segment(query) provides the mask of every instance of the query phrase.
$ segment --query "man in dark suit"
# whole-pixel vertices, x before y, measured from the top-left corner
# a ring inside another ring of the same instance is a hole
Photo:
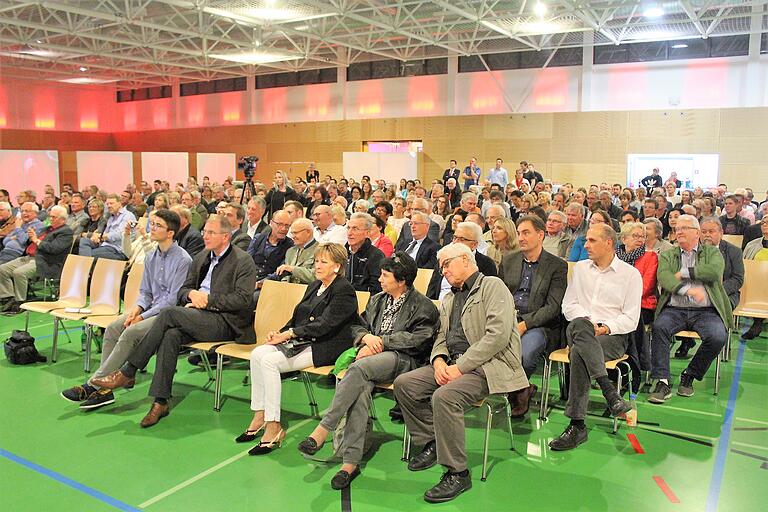
[[[270,223],[270,228],[263,233],[256,235],[247,250],[248,253],[252,258],[256,267],[256,290],[254,294],[254,302],[257,302],[263,280],[276,273],[278,267],[284,262],[286,253],[293,245],[293,241],[286,236],[291,226],[289,214],[282,210],[275,212]]]
[[[431,220],[428,216],[430,212],[428,203],[425,199],[417,198],[412,202],[412,212],[418,212],[427,215],[427,219],[429,220],[428,237],[437,244],[439,245],[440,227],[435,221]],[[413,240],[410,223],[406,222],[402,227],[395,246],[395,251],[405,251]]]
[[[230,244],[232,227],[226,217],[213,214],[209,217],[204,228],[205,251],[194,258],[186,279],[178,294],[178,305],[164,309],[159,314],[154,324],[122,367],[118,370],[102,378],[93,380],[92,385],[112,389],[134,385],[136,372],[147,365],[152,355],[157,354],[156,370],[148,393],[155,398],[150,410],[140,423],[143,428],[153,426],[170,413],[169,401],[178,354],[182,345],[198,341],[218,341],[235,340],[245,342],[254,342],[252,295],[256,280],[256,270],[252,258],[245,252]]]
[[[556,349],[564,338],[561,331],[561,306],[567,284],[567,263],[543,249],[543,242],[546,232],[546,227],[543,221],[537,216],[530,215],[520,218],[517,224],[518,238],[522,250],[505,255],[499,267],[499,276],[506,284],[513,296],[519,320],[517,328],[521,335],[523,367],[529,380],[535,370],[542,355]],[[536,386],[532,384],[527,388],[510,394],[510,401],[513,405],[512,417],[523,417],[528,410],[531,397],[535,394]]]
[[[175,236],[178,245],[188,253],[192,259],[204,249],[204,243],[200,231],[190,224],[191,217],[191,213],[189,209],[180,204],[173,206],[171,209],[179,215],[180,221],[180,230]]]
[[[457,184],[462,170],[457,167],[457,160],[450,160],[450,164],[449,168],[445,170],[442,179],[442,184],[447,184],[448,180],[453,178]]]
[[[479,272],[487,276],[497,276],[497,271],[496,266],[492,259],[477,251],[479,242],[482,238],[482,230],[476,223],[470,222],[461,222],[457,226],[452,243],[461,243],[470,248],[474,255]],[[426,294],[428,298],[435,300],[440,300],[451,291],[451,285],[443,276],[438,266],[436,265],[429,283]]]
[[[437,252],[440,248],[438,244],[428,236],[428,232],[431,228],[430,223],[432,222],[428,215],[417,211],[412,211],[410,222],[405,224],[403,228],[409,225],[412,238],[403,250],[416,262],[418,268],[434,268],[437,261]],[[398,240],[398,247],[400,244],[400,240]]]
[[[251,243],[252,239],[243,228],[242,225],[245,219],[245,210],[243,206],[235,202],[230,202],[224,210],[224,214],[232,227],[231,244],[232,245],[241,249],[246,252]]]

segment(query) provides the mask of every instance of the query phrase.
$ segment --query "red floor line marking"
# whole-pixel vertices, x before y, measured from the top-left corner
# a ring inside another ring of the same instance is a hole
[[[653,476],[653,479],[671,503],[680,503],[680,501],[663,478],[659,476]]]
[[[632,446],[637,454],[644,454],[645,452],[635,434],[627,434],[627,437]]]

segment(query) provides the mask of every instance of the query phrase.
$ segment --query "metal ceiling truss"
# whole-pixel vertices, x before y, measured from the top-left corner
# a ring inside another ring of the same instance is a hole
[[[714,37],[762,32],[768,25],[765,0],[305,0],[58,0],[46,1],[0,0],[0,65],[5,76],[53,80],[88,77],[107,80],[121,88],[324,68],[383,59],[407,60],[577,47],[584,45],[582,32],[594,32],[594,45],[615,45],[630,42]],[[238,63],[214,57],[220,54],[270,51],[290,54],[295,59],[261,64]],[[649,6],[662,7],[663,15],[651,18],[645,15]],[[536,12],[537,3],[545,4],[547,12]]]

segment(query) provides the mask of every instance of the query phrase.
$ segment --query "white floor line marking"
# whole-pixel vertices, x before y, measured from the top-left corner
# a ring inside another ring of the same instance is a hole
[[[43,327],[49,327],[53,325],[52,321],[51,323],[36,325],[30,325],[29,329],[35,329]],[[2,338],[11,334],[12,334],[13,330],[12,330],[0,334],[0,338]]]
[[[763,425],[768,425],[768,422],[739,417],[735,417],[736,420],[741,421]]]
[[[673,406],[665,405],[661,406],[663,407],[659,407],[659,410],[666,409],[674,410],[684,412],[688,412],[688,413],[704,415],[716,417],[722,417],[724,413],[714,413],[710,412],[693,410]],[[654,409],[659,406],[649,405],[647,406]]]
[[[755,445],[746,443],[738,442],[731,442],[731,446],[736,446],[749,448],[761,450],[768,450],[768,447],[759,445]]]
[[[224,467],[244,457],[248,454],[248,450],[233,456],[214,466],[194,476],[140,504],[138,507],[143,509],[150,506],[167,497],[189,486]],[[294,425],[286,430],[286,436],[293,431],[312,421],[318,421],[317,418],[307,418]],[[319,414],[321,416],[327,411],[323,411]]]
[[[714,443],[718,438],[716,437],[707,436],[693,433],[679,431],[661,428],[662,427],[652,426],[638,425],[637,428],[650,431],[653,431],[657,433],[665,433],[684,436],[706,440]]]

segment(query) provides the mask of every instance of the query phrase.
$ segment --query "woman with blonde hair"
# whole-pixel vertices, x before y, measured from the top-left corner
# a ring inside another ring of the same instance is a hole
[[[295,200],[299,200],[299,196],[290,186],[290,181],[288,176],[283,170],[276,170],[274,177],[273,186],[266,194],[265,201],[267,205],[267,210],[266,212],[269,217],[275,212],[282,210],[286,201]]]
[[[488,245],[487,256],[492,259],[498,268],[502,260],[505,255],[520,250],[515,223],[510,218],[504,217],[495,220],[492,230],[491,228],[492,238],[491,243]]]

